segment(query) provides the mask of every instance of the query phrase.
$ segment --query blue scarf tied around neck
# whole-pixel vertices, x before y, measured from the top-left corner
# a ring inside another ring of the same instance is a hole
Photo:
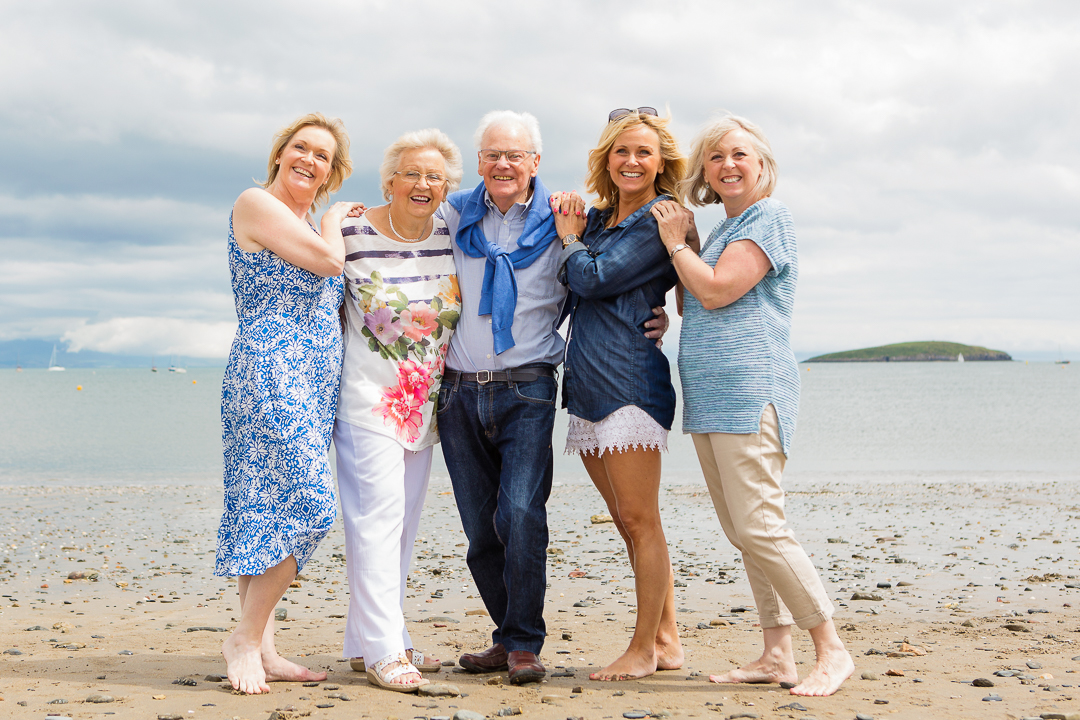
[[[479,305],[478,316],[491,315],[495,354],[499,354],[515,346],[512,330],[518,292],[514,269],[529,267],[557,237],[553,216],[550,206],[550,194],[537,176],[533,181],[533,197],[527,213],[523,230],[517,242],[518,249],[508,252],[486,238],[482,228],[482,221],[488,210],[485,200],[485,188],[483,184],[471,191],[462,190],[448,197],[449,204],[460,213],[460,223],[456,236],[456,243],[463,253],[472,258],[487,257],[487,261]]]

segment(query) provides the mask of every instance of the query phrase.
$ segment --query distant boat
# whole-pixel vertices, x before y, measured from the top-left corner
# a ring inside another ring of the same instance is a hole
[[[158,372],[158,370],[155,363],[154,359],[152,356],[151,363],[151,372]]]
[[[176,358],[174,355],[173,362],[168,369],[169,372],[178,373],[182,374],[188,372],[185,368],[177,366],[176,362]]]
[[[54,344],[49,362],[48,371],[65,371],[64,367],[57,365],[56,361],[57,351],[56,345]]]
[[[962,353],[958,353],[957,362],[963,363],[964,362],[964,358]]]
[[[18,372],[22,372],[21,364],[20,359],[20,355],[17,351],[17,360],[16,371]]]
[[[1055,364],[1060,364],[1064,365],[1066,364],[1070,364],[1071,360],[1062,358],[1061,346],[1059,344],[1059,349],[1058,358],[1055,362]]]

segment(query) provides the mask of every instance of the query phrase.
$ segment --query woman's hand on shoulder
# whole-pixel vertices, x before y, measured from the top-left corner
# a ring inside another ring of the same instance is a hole
[[[561,239],[571,234],[581,236],[584,232],[586,224],[586,213],[584,201],[576,191],[569,192],[556,192],[551,194],[550,204],[559,238]]]
[[[676,202],[668,200],[664,200],[653,205],[651,212],[657,222],[662,241],[669,252],[676,245],[680,243],[690,244],[691,236],[696,239],[697,235],[693,212]]]
[[[365,213],[367,208],[363,203],[355,202],[340,201],[335,203],[328,208],[322,216],[320,224],[324,229],[329,226],[339,227],[346,217],[360,217]]]

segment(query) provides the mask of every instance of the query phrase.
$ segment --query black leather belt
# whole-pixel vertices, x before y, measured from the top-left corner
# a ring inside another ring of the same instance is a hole
[[[532,382],[541,377],[555,377],[555,368],[551,366],[530,366],[501,371],[484,370],[474,373],[462,372],[448,368],[444,370],[443,383],[456,383],[462,381],[476,382],[477,384],[484,385],[490,382]]]

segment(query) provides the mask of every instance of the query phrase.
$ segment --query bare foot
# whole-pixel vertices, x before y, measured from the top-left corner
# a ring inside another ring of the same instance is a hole
[[[710,681],[717,683],[762,683],[797,682],[798,676],[793,658],[789,656],[782,658],[768,657],[764,656],[743,667],[721,675],[710,675]]]
[[[642,678],[654,674],[657,668],[655,653],[650,659],[629,650],[614,662],[598,672],[590,674],[590,680],[609,681],[618,681]]]
[[[222,653],[227,663],[227,676],[234,690],[247,694],[261,694],[270,690],[263,666],[260,647],[259,643],[243,643],[234,632],[223,644]]]
[[[790,690],[790,694],[805,696],[827,696],[836,692],[845,680],[852,675],[855,667],[849,653],[842,645],[838,648],[831,648],[821,653],[818,657],[814,668],[804,680]]]
[[[303,666],[289,661],[276,654],[262,657],[262,664],[267,682],[321,682],[327,678],[327,672],[314,672]]]
[[[656,666],[657,670],[674,670],[682,667],[684,660],[684,652],[677,636],[672,643],[663,644],[658,640],[656,646],[656,655],[657,659]]]

